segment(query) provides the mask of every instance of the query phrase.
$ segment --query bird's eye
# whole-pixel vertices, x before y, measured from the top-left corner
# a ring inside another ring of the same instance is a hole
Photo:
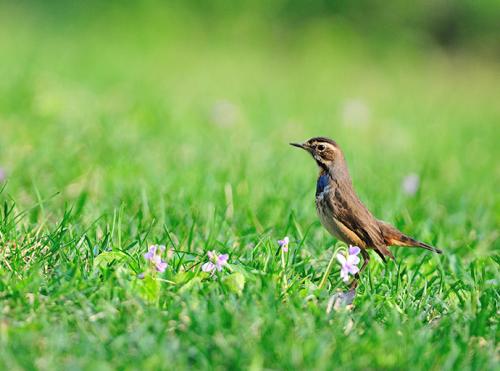
[[[325,150],[325,146],[322,144],[321,144],[317,146],[318,151],[323,151]]]

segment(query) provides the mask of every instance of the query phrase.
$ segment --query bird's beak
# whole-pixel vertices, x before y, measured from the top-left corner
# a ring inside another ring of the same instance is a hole
[[[304,144],[298,143],[290,143],[290,145],[294,146],[299,148],[306,149],[306,146]]]

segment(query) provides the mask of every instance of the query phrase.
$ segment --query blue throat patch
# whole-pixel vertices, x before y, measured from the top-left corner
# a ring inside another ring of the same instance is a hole
[[[329,176],[328,174],[324,174],[320,176],[317,181],[316,196],[317,196],[324,191],[329,182]]]

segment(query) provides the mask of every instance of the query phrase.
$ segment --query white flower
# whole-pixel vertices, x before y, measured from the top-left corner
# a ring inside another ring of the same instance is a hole
[[[340,275],[344,282],[347,282],[349,279],[349,274],[354,275],[359,272],[358,265],[361,259],[357,256],[360,252],[360,248],[356,246],[350,246],[348,252],[347,256],[345,256],[341,253],[337,254],[337,260],[341,263],[341,268]]]
[[[411,196],[415,195],[419,188],[420,183],[420,179],[417,173],[411,173],[404,178],[402,184],[402,188],[404,193]]]
[[[202,271],[207,273],[210,272],[215,273],[215,270],[220,271],[218,272],[222,271],[223,266],[227,264],[228,260],[228,254],[224,254],[218,255],[213,251],[208,251],[207,254],[209,258],[209,261],[202,265]]]

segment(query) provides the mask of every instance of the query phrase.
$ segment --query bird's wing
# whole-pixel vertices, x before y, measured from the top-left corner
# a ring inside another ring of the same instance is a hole
[[[381,257],[386,256],[393,258],[392,253],[388,250],[381,231],[378,222],[364,205],[353,191],[343,191],[337,189],[329,194],[326,201],[331,208],[333,216],[343,224],[370,247],[374,247]]]

